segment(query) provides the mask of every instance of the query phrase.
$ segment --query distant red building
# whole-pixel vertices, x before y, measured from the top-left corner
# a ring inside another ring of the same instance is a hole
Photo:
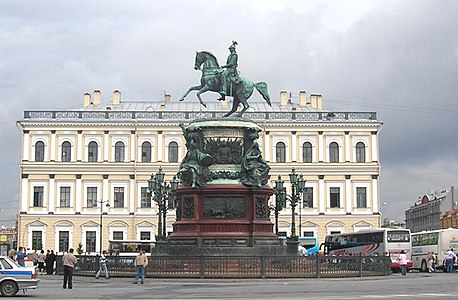
[[[441,225],[441,228],[458,228],[458,209],[453,209],[455,210],[450,210],[446,212],[443,216],[442,215],[440,221]]]

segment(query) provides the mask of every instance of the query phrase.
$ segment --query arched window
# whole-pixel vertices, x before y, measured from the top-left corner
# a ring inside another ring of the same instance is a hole
[[[168,161],[171,162],[178,162],[178,145],[177,143],[173,141],[174,142],[170,142],[168,146]]]
[[[151,143],[147,141],[146,141],[142,143],[141,152],[142,156],[141,157],[141,162],[151,162]]]
[[[125,150],[124,143],[120,141],[117,141],[115,145],[115,162],[124,162],[124,158],[125,154],[124,152]]]
[[[303,161],[305,163],[311,163],[312,161],[312,144],[309,142],[305,142],[302,147]]]
[[[335,142],[333,142],[329,144],[329,158],[331,163],[335,163],[339,162],[339,145]]]
[[[284,143],[282,142],[278,142],[276,145],[276,162],[281,163],[287,162],[286,161],[286,147]]]
[[[45,147],[43,142],[41,141],[37,141],[35,145],[35,161],[38,162],[43,162],[44,160],[44,151]]]
[[[71,160],[71,146],[70,142],[66,141],[62,143],[61,150],[61,161],[64,162],[70,162]]]
[[[358,142],[356,145],[356,162],[360,163],[364,163],[366,161],[365,152],[365,144],[362,142]]]
[[[88,162],[97,162],[98,158],[98,146],[97,142],[93,141],[91,141],[88,145]]]

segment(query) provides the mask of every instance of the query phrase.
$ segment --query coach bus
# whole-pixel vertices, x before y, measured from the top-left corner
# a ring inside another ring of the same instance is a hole
[[[109,253],[112,255],[122,255],[126,256],[133,255],[138,255],[138,250],[143,249],[147,255],[151,253],[151,248],[155,245],[153,241],[147,240],[109,240]]]
[[[398,261],[398,257],[401,251],[404,250],[408,259],[407,269],[412,267],[411,254],[411,250],[410,229],[381,228],[379,229],[373,229],[363,230],[352,233],[332,234],[326,236],[325,241],[322,245],[325,255],[389,255],[391,259],[391,267],[393,271],[399,270],[400,266]]]
[[[445,258],[445,252],[452,248],[458,255],[458,229],[449,228],[447,229],[443,229],[430,231],[426,231],[414,233],[411,234],[412,244],[412,256],[413,268],[424,272],[428,271],[428,257],[429,253],[434,252],[437,258],[437,264],[438,268],[444,268],[442,263]]]

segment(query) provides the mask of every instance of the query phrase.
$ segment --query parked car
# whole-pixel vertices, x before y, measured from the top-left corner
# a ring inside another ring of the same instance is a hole
[[[12,296],[16,295],[19,290],[35,289],[39,282],[38,275],[36,267],[22,267],[8,257],[6,256],[0,256],[0,293],[4,296]]]

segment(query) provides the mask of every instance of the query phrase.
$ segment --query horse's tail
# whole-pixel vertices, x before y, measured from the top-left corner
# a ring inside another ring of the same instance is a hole
[[[266,101],[269,106],[271,106],[270,96],[269,96],[267,84],[264,82],[259,82],[254,84],[257,90],[262,96],[265,101]]]

